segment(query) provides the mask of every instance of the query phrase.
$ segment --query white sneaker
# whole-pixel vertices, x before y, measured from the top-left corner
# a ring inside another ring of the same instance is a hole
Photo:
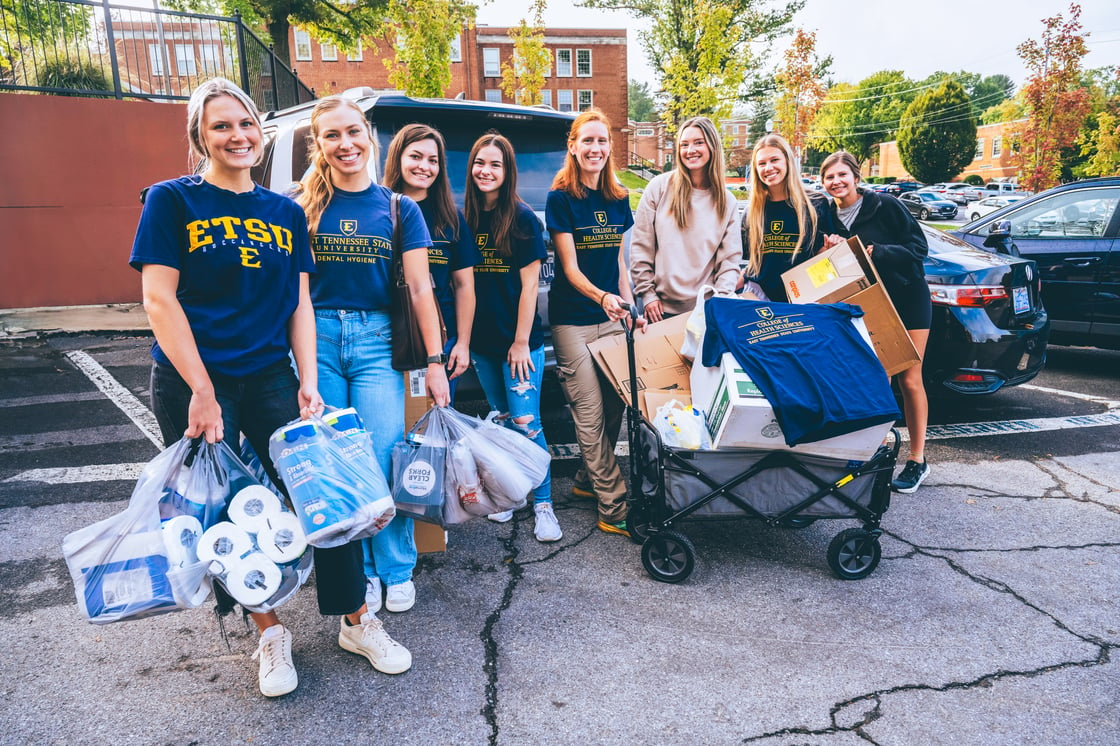
[[[410,580],[403,583],[390,585],[387,588],[385,603],[386,609],[391,612],[403,612],[412,608],[415,603],[416,597],[415,587],[414,582]]]
[[[360,625],[349,626],[346,617],[342,617],[340,622],[339,645],[345,650],[366,657],[376,670],[389,674],[397,674],[405,672],[411,667],[412,659],[410,652],[403,646],[392,639],[384,629],[381,622],[371,613],[362,614]]]
[[[377,613],[382,607],[382,586],[379,578],[367,578],[367,584],[365,598],[368,613]]]
[[[259,687],[262,694],[268,697],[277,697],[292,692],[298,686],[298,678],[291,656],[292,635],[283,625],[277,624],[267,628],[261,635],[256,652],[252,655],[252,659],[259,659]]]
[[[505,523],[510,521],[515,511],[509,510],[487,515],[488,520],[498,523]]]
[[[535,504],[535,536],[539,542],[552,542],[560,540],[563,535],[554,512],[552,504],[548,502]]]

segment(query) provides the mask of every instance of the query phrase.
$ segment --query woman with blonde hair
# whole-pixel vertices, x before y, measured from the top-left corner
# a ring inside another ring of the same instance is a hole
[[[759,139],[753,150],[750,174],[750,203],[744,216],[742,242],[748,258],[743,279],[758,283],[770,301],[787,302],[787,297],[781,277],[784,272],[809,258],[826,244],[824,226],[829,226],[828,234],[833,233],[826,199],[807,195],[797,170],[795,157],[788,142],[778,134],[768,134]]]
[[[720,135],[714,124],[707,117],[693,117],[681,124],[676,147],[676,168],[657,176],[647,186],[637,207],[631,250],[631,274],[635,293],[642,301],[647,319],[652,322],[692,310],[701,285],[710,284],[723,293],[735,290],[742,255],[742,244],[734,203],[726,187],[724,175],[725,165]]]
[[[448,405],[449,396],[439,324],[428,266],[429,234],[418,205],[407,197],[399,198],[400,245],[393,246],[394,231],[390,211],[391,190],[372,182],[368,163],[376,156],[376,145],[363,111],[352,101],[334,95],[319,101],[311,113],[311,168],[300,182],[295,198],[307,215],[317,272],[310,286],[318,343],[319,388],[325,403],[339,408],[354,407],[369,431],[374,453],[384,474],[391,477],[391,448],[404,436],[404,378],[391,367],[392,349],[390,315],[393,253],[398,250],[428,354],[426,380],[429,392],[438,405]],[[403,612],[414,606],[416,589],[411,579],[417,556],[411,519],[398,514],[378,535],[363,541],[367,604],[371,615],[382,607],[382,585],[386,591],[385,607],[390,611]]]
[[[609,118],[595,108],[580,113],[570,127],[564,166],[555,176],[546,204],[546,226],[552,236],[558,268],[549,293],[549,314],[557,363],[557,373],[570,406],[584,467],[585,485],[578,478],[573,494],[597,496],[600,531],[628,535],[625,483],[614,453],[623,413],[622,401],[598,372],[587,345],[595,340],[623,333],[617,321],[630,316],[621,303],[634,303],[623,248],[624,233],[634,224],[626,190],[615,178]]]

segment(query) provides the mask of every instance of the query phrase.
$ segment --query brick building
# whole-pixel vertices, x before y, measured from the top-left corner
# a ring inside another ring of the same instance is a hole
[[[1009,133],[1022,125],[1025,120],[1013,121],[977,126],[977,143],[974,158],[954,180],[960,181],[972,174],[978,174],[985,182],[998,178],[1012,177],[1017,175],[1020,165],[1018,153],[1009,146]],[[863,165],[863,176],[893,177],[897,180],[912,178],[901,163],[896,141],[880,143],[878,156]]]
[[[612,120],[614,147],[620,165],[625,151],[628,103],[627,78],[627,33],[625,29],[581,29],[549,28],[545,31],[545,44],[554,58],[543,91],[543,103],[560,111],[579,111],[595,105]],[[380,39],[375,47],[363,49],[352,55],[345,54],[332,45],[318,43],[305,31],[293,27],[290,38],[292,68],[320,97],[341,92],[351,87],[366,86],[376,89],[390,88],[388,70],[382,60],[391,56],[390,47]],[[451,80],[446,96],[478,100],[513,103],[501,90],[501,66],[513,56],[513,43],[508,35],[509,27],[478,26],[464,29],[452,45]]]

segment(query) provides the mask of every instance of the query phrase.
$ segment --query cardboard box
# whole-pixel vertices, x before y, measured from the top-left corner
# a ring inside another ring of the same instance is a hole
[[[638,392],[659,391],[687,391],[690,364],[679,352],[684,336],[687,314],[683,314],[646,327],[645,331],[635,335],[635,353]],[[612,337],[597,340],[587,346],[595,362],[623,401],[629,403],[631,384],[626,341],[620,334]],[[639,395],[637,405],[648,420],[657,409],[649,409],[646,395]]]
[[[405,388],[404,419],[406,433],[434,404],[434,401],[427,395],[426,384],[426,369],[404,372]],[[414,520],[414,539],[419,553],[442,552],[446,550],[447,531],[436,525]]]
[[[783,273],[782,277],[790,303],[829,303],[844,302],[859,306],[865,313],[864,319],[876,354],[888,375],[892,376],[919,363],[920,359],[859,237],[852,237],[845,242],[824,251]]]
[[[832,438],[790,447],[786,445],[783,433],[770,404],[729,351],[723,355],[718,367],[693,366],[690,376],[691,393],[694,405],[704,413],[714,449],[743,448],[770,450],[786,450],[838,459],[865,461],[873,456],[892,426],[890,422]]]
[[[691,391],[685,389],[676,389],[672,390],[649,390],[639,393],[639,398],[642,403],[642,411],[650,413],[645,417],[651,420],[659,407],[671,401],[675,400],[687,407],[692,405]]]

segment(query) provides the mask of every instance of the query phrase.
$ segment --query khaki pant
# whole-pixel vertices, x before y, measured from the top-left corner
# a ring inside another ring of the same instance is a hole
[[[611,523],[618,523],[627,517],[626,486],[614,452],[620,429],[624,407],[622,401],[613,388],[598,371],[586,345],[600,338],[624,334],[616,321],[589,326],[557,325],[552,327],[553,341],[557,362],[557,373],[569,403],[575,426],[575,431],[587,475],[598,498],[600,520]]]

